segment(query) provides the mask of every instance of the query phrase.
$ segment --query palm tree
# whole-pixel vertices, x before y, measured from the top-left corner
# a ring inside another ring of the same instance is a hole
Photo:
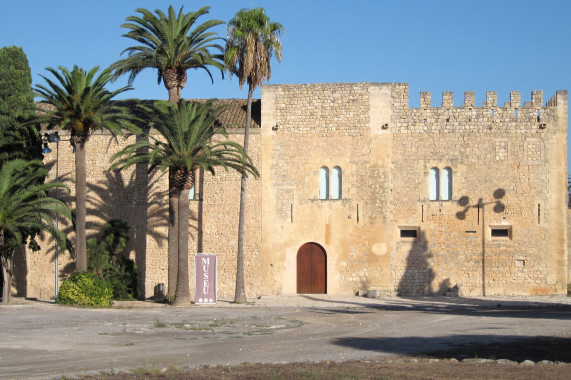
[[[172,5],[168,7],[168,16],[160,10],[155,10],[155,15],[146,9],[141,8],[135,9],[141,16],[130,16],[126,18],[127,23],[120,25],[130,31],[122,36],[135,40],[139,45],[127,48],[120,54],[127,53],[127,57],[113,64],[116,77],[129,73],[129,83],[133,82],[137,75],[146,68],[153,68],[158,70],[158,83],[163,82],[169,93],[169,100],[176,105],[179,101],[182,89],[187,82],[187,69],[204,69],[213,81],[209,67],[215,67],[223,73],[224,67],[222,54],[214,54],[213,50],[223,51],[222,47],[214,42],[218,39],[216,33],[208,31],[213,27],[224,23],[218,20],[210,20],[195,26],[199,17],[209,13],[209,7],[203,7],[194,12],[184,13],[182,6],[177,15]],[[178,263],[176,250],[178,238],[172,214],[178,207],[176,203],[177,194],[169,194],[169,214],[168,247],[169,254],[168,287],[169,299],[174,296]],[[172,180],[173,173],[169,173],[169,188],[173,189]]]
[[[178,268],[176,290],[174,297],[174,304],[189,304],[190,298],[188,261],[189,191],[194,185],[196,169],[207,170],[213,174],[216,167],[236,170],[243,176],[250,174],[258,177],[258,172],[247,155],[239,144],[228,140],[221,140],[218,136],[227,137],[225,129],[215,126],[220,114],[224,111],[224,107],[213,108],[213,100],[201,104],[180,100],[177,105],[167,102],[156,102],[152,108],[141,107],[142,118],[160,133],[162,138],[157,138],[151,135],[134,143],[112,156],[112,164],[110,169],[125,168],[140,162],[149,162],[151,171],[156,168],[173,174],[170,193],[177,196],[178,209],[174,211],[175,228],[178,232],[177,250],[178,254]]]
[[[75,65],[71,72],[66,68],[61,66],[57,69],[46,68],[55,77],[56,81],[43,77],[48,86],[37,85],[36,90],[44,105],[41,121],[48,124],[48,128],[57,126],[63,130],[68,130],[71,134],[71,140],[75,147],[76,187],[76,271],[87,271],[85,217],[86,219],[86,154],[85,145],[92,131],[102,129],[108,129],[113,135],[122,134],[122,128],[133,128],[128,122],[133,118],[124,109],[108,102],[117,95],[131,89],[131,86],[126,86],[110,92],[104,87],[114,78],[109,68],[97,74],[100,68],[96,66],[87,72]]]
[[[46,231],[56,239],[61,245],[65,246],[65,235],[55,227],[52,221],[53,213],[61,214],[71,220],[71,213],[68,206],[60,200],[47,196],[48,191],[58,188],[68,188],[60,182],[41,183],[47,174],[47,171],[40,160],[26,161],[21,159],[5,162],[0,169],[0,257],[3,277],[4,281],[2,299],[4,303],[9,302],[11,286],[11,278],[12,258],[15,247],[24,244],[27,236],[32,236],[32,246],[35,245],[34,231]]]
[[[269,80],[271,76],[270,60],[273,54],[280,62],[282,46],[278,36],[285,31],[280,23],[270,21],[263,8],[242,9],[228,22],[225,56],[225,64],[231,75],[236,75],[239,79],[240,89],[246,81],[248,89],[247,114],[243,148],[248,154],[249,132],[251,120],[252,97],[253,91],[265,81]],[[237,267],[235,297],[235,302],[240,303],[247,302],[244,284],[244,238],[246,187],[246,178],[242,176],[241,183],[240,208],[239,215],[238,236]]]
[[[129,83],[133,82],[136,77],[143,69],[154,68],[158,70],[158,83],[163,82],[169,93],[169,101],[177,103],[180,98],[180,94],[187,81],[186,70],[191,69],[204,69],[212,79],[209,66],[213,66],[223,72],[224,66],[221,55],[212,54],[211,50],[216,49],[222,52],[222,47],[215,43],[218,38],[214,32],[208,32],[210,28],[224,23],[218,20],[210,20],[194,27],[199,17],[209,13],[209,7],[203,7],[194,12],[184,13],[182,6],[177,15],[171,4],[168,9],[168,16],[160,10],[155,10],[156,15],[143,8],[135,9],[141,16],[129,16],[121,27],[131,30],[122,36],[136,40],[140,45],[129,47],[120,54],[127,53],[128,57],[112,64],[116,77],[129,72]]]

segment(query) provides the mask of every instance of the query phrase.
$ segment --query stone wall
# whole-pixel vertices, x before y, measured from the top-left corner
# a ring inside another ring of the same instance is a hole
[[[497,108],[495,92],[489,92],[482,107],[475,107],[473,93],[466,92],[463,107],[453,107],[452,93],[443,93],[442,107],[430,107],[430,93],[421,93],[421,108],[415,109],[397,106],[408,90],[394,91],[393,144],[393,197],[391,201],[395,225],[419,226],[419,238],[413,241],[400,240],[393,254],[393,287],[401,294],[443,292],[456,285],[466,294],[544,294],[561,293],[566,282],[565,223],[565,202],[567,114],[567,92],[558,92],[547,106],[542,105],[542,92],[532,92],[532,101],[521,105],[519,92],[511,92],[511,101]],[[452,198],[447,201],[429,200],[429,173],[432,168],[452,168]],[[492,237],[492,228],[509,228],[509,237]]]
[[[407,84],[347,84],[275,85],[262,87],[263,193],[262,249],[268,270],[273,273],[272,288],[277,293],[296,294],[296,256],[299,248],[306,242],[318,243],[327,252],[327,293],[349,294],[364,290],[375,290],[390,294],[430,294],[454,291],[467,295],[496,294],[551,294],[564,292],[567,272],[565,197],[567,129],[567,92],[560,91],[544,105],[541,91],[533,91],[531,100],[522,106],[520,94],[512,91],[510,102],[498,108],[496,92],[488,92],[483,107],[475,107],[474,92],[466,92],[462,107],[453,107],[453,93],[443,93],[442,107],[431,107],[431,93],[421,93],[421,108],[409,108]],[[319,200],[319,168],[339,166],[343,171],[343,197],[338,200]],[[432,167],[452,172],[452,197],[448,200],[429,200],[429,174]],[[414,230],[415,238],[407,237]]]
[[[278,294],[296,294],[296,259],[299,248],[306,243],[317,243],[325,250],[327,262],[327,294],[353,294],[364,288],[372,288],[372,281],[387,274],[384,265],[377,265],[385,253],[382,248],[372,253],[370,233],[375,226],[382,232],[386,216],[376,200],[370,197],[373,191],[379,197],[390,191],[385,183],[379,183],[387,176],[386,163],[390,149],[376,149],[384,145],[389,148],[390,135],[371,125],[371,85],[366,83],[353,84],[329,84],[264,86],[262,92],[263,191],[262,220],[263,250],[267,268],[273,273],[272,288]],[[342,171],[342,194],[340,199],[319,199],[320,171],[322,167],[332,168],[339,167]],[[386,89],[373,85],[377,99],[387,98]],[[377,111],[372,119],[390,121],[389,116]]]
[[[163,283],[166,291],[168,274],[167,247],[168,185],[167,176],[159,171],[148,174],[146,165],[139,165],[134,169],[118,172],[108,172],[110,156],[132,141],[114,140],[110,134],[98,132],[92,135],[86,145],[88,174],[87,209],[87,239],[94,237],[105,222],[114,218],[124,219],[131,228],[130,243],[128,248],[129,256],[136,260],[139,269],[140,291],[146,298],[153,297],[156,285]],[[189,231],[191,289],[194,289],[194,253],[199,252],[218,253],[218,296],[230,300],[234,294],[240,178],[237,174],[218,168],[214,176],[209,173],[199,173],[196,188],[196,199],[191,200],[191,217]],[[248,196],[246,214],[245,262],[246,274],[246,291],[251,292],[260,287],[258,273],[260,245],[260,191],[259,180],[249,179],[248,184]],[[53,241],[47,240],[41,244],[43,249],[38,252],[27,252],[27,296],[41,298],[54,297],[54,251]],[[73,151],[68,142],[70,136],[60,131],[61,141],[59,145],[59,178],[70,187],[70,193],[59,194],[74,210],[75,170]],[[68,253],[60,253],[59,265],[60,283],[76,268]],[[250,154],[256,166],[260,166],[259,129],[252,129]],[[53,152],[46,155],[44,162],[50,170],[50,177],[55,178],[56,149],[52,146]],[[243,129],[230,129],[230,140],[243,143]],[[73,241],[74,233],[69,221],[61,221],[69,238]]]
[[[263,85],[259,128],[252,129],[250,153],[262,176],[248,181],[246,219],[246,289],[248,296],[297,293],[297,254],[304,243],[316,243],[326,254],[326,293],[331,294],[352,294],[368,291],[383,294],[436,294],[452,291],[463,295],[524,294],[560,294],[566,291],[568,266],[567,233],[567,92],[559,91],[544,105],[541,91],[533,91],[530,101],[522,105],[520,93],[512,91],[510,101],[499,108],[495,92],[488,92],[484,105],[476,108],[474,92],[466,92],[462,107],[453,107],[453,93],[443,92],[441,107],[431,107],[431,93],[421,93],[420,108],[408,107],[408,84],[396,83]],[[124,218],[132,228],[129,254],[138,262],[143,296],[152,297],[157,283],[167,284],[167,179],[160,173],[148,174],[145,165],[121,173],[107,172],[109,157],[126,143],[121,141],[118,146],[108,134],[96,133],[88,143],[88,236],[110,218]],[[191,201],[190,240],[191,290],[194,252],[218,253],[218,296],[229,300],[234,295],[240,177],[235,173],[218,170],[215,176],[199,172],[195,199]],[[27,296],[45,298],[53,296],[53,242],[47,241],[40,253],[27,253]],[[74,164],[70,147],[64,140],[60,144],[60,176],[72,189],[65,199],[73,206]],[[430,200],[431,172],[434,168],[451,174],[451,196]],[[329,168],[329,197],[320,197],[321,168]],[[341,197],[333,199],[333,168],[341,169]],[[74,268],[67,255],[60,255],[60,281]],[[230,139],[242,143],[243,129],[231,129]],[[55,154],[45,158],[53,178]],[[64,225],[73,240],[70,223]],[[243,113],[243,105],[233,109]]]
[[[567,238],[568,260],[568,276],[567,283],[571,285],[571,208],[567,208]]]

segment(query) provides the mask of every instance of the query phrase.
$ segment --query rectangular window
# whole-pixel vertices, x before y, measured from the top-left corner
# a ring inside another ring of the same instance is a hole
[[[507,226],[503,225],[505,226],[490,226],[490,237],[493,239],[511,239],[512,237],[512,228],[511,226]]]
[[[412,226],[400,226],[399,229],[399,237],[403,239],[418,239],[420,234],[420,227]]]

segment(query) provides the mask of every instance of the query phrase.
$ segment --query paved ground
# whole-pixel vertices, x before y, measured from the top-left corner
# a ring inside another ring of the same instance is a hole
[[[431,297],[371,299],[360,297],[294,296],[290,297],[263,297],[243,306],[221,301],[215,306],[174,307],[146,302],[119,302],[111,309],[84,309],[56,305],[49,301],[29,301],[17,299],[9,306],[0,306],[0,379],[41,379],[107,371],[120,371],[144,367],[148,368],[181,367],[217,364],[296,362],[329,360],[338,361],[379,357],[413,356],[440,357],[444,351],[464,357],[473,344],[530,345],[536,340],[557,338],[557,344],[571,349],[571,297],[499,298],[461,298]],[[564,352],[562,358],[571,357],[571,352]],[[539,356],[531,359],[550,360]]]

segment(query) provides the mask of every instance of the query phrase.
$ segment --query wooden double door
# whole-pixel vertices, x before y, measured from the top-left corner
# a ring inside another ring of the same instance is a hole
[[[315,243],[306,243],[298,249],[297,258],[297,294],[326,294],[327,290],[327,277],[326,254],[323,248],[319,245]]]

